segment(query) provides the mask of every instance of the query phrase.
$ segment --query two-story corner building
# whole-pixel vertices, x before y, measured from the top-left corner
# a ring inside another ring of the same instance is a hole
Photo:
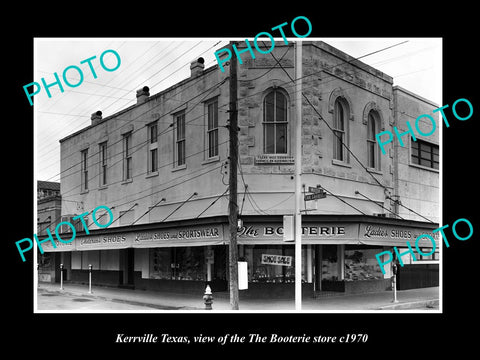
[[[216,66],[205,69],[201,59],[191,63],[191,76],[160,93],[151,95],[148,87],[137,90],[137,104],[104,118],[101,111],[93,112],[91,125],[61,140],[61,190],[63,198],[62,215],[66,220],[105,204],[113,211],[113,222],[105,229],[98,228],[89,216],[84,217],[89,230],[88,235],[77,218],[77,236],[74,242],[53,247],[45,243],[46,251],[59,252],[67,269],[66,280],[87,282],[89,265],[93,266],[93,283],[148,289],[203,292],[206,281],[216,293],[227,289],[228,269],[228,170],[229,64],[224,73]],[[304,200],[302,232],[302,280],[305,293],[329,291],[356,292],[383,290],[390,287],[390,267],[381,273],[375,255],[394,246],[403,247],[417,236],[437,228],[438,200],[433,189],[416,195],[409,193],[410,183],[418,183],[418,177],[409,175],[409,171],[431,171],[420,164],[417,168],[409,156],[403,168],[395,162],[406,155],[394,142],[387,146],[388,155],[382,155],[375,139],[375,133],[392,128],[405,119],[395,111],[405,109],[414,115],[426,102],[394,86],[391,77],[322,42],[304,41],[303,45],[302,112],[302,183],[307,195],[310,187],[322,186],[327,195],[321,200]],[[276,44],[271,54],[256,53],[254,58],[247,52],[242,53],[242,62],[238,64],[238,131],[239,139],[238,206],[243,225],[238,231],[239,256],[248,263],[248,290],[241,290],[241,296],[294,295],[294,243],[283,239],[283,216],[294,214],[295,84],[294,46]],[[403,204],[421,214],[425,210],[427,220],[414,217],[400,209]],[[430,242],[421,242],[425,248],[433,247]],[[410,96],[405,102],[400,94]]]
[[[47,228],[51,233],[55,233],[55,229],[61,218],[61,206],[60,183],[48,181],[37,181],[37,231],[36,233],[39,237],[47,235]],[[59,253],[52,253],[46,252],[42,254],[37,249],[38,277],[39,281],[46,282],[54,282],[58,280],[59,273],[60,255]]]

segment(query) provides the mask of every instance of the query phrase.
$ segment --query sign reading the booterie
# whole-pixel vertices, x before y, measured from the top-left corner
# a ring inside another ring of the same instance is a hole
[[[274,265],[287,266],[291,266],[292,264],[292,256],[272,255],[266,254],[262,254],[261,261],[262,264]]]

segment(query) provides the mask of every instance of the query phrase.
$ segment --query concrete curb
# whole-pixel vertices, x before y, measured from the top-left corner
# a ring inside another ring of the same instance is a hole
[[[378,310],[402,310],[422,307],[427,308],[438,308],[439,304],[439,299],[431,299],[429,300],[424,300],[392,304],[379,307]]]

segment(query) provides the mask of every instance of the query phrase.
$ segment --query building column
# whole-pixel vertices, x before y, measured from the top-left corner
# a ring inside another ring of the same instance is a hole
[[[307,283],[312,283],[313,275],[312,252],[312,245],[307,245],[306,252],[306,270],[307,274],[306,279],[307,277]]]
[[[345,268],[345,245],[342,244],[337,246],[337,259],[338,273],[339,281],[344,280]]]
[[[321,291],[322,289],[322,245],[315,245],[315,287],[316,291]]]

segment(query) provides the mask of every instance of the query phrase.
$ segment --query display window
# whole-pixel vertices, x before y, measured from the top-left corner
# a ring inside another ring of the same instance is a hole
[[[384,278],[375,255],[384,250],[382,247],[351,246],[350,246],[345,246],[345,272],[344,277],[345,281],[371,280],[382,279]]]
[[[295,283],[295,249],[293,245],[249,245],[244,247],[244,257],[248,264],[248,281],[253,283],[257,282],[262,283]],[[305,281],[304,276],[306,265],[306,259],[302,260],[303,265],[302,274],[303,282]],[[302,256],[305,257],[307,255],[302,250]]]
[[[322,254],[322,280],[329,280],[334,281],[339,280],[338,261],[337,245],[323,245]]]
[[[150,278],[158,279],[179,280],[204,281],[206,280],[206,270],[205,257],[206,247],[176,247],[174,248],[156,248],[150,249]]]

